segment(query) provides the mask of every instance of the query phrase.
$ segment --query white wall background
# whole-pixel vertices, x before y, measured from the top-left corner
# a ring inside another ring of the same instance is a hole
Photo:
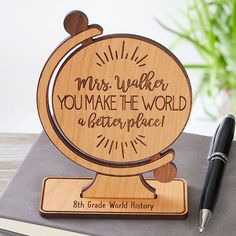
[[[36,106],[36,91],[38,79],[43,66],[51,52],[55,49],[60,42],[68,36],[63,27],[63,21],[66,14],[72,10],[80,10],[87,14],[90,24],[95,23],[100,24],[104,30],[104,34],[121,33],[130,33],[142,35],[155,40],[168,47],[173,43],[175,36],[164,30],[157,24],[154,18],[156,17],[166,24],[174,27],[173,23],[168,14],[175,19],[181,24],[186,24],[179,10],[184,10],[187,0],[175,1],[177,0],[121,0],[117,1],[113,0],[63,0],[8,0],[6,1],[1,1],[0,16],[0,25],[1,29],[0,42],[0,132],[20,132],[37,133],[42,130],[38,117]],[[207,129],[203,129],[200,120],[196,121],[195,117],[199,117],[199,106],[195,106],[188,126],[187,131],[196,133],[211,134],[215,127],[215,124],[208,124]],[[199,59],[195,51],[188,44],[184,44],[173,50],[174,54],[179,58],[182,63],[189,63],[198,61]],[[191,78],[193,87],[196,87],[196,81]]]

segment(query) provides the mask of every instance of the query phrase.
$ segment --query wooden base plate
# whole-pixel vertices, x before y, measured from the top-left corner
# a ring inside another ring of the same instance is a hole
[[[49,177],[44,180],[43,185],[40,207],[40,213],[44,216],[59,216],[94,217],[92,216],[107,218],[105,217],[124,218],[185,218],[188,212],[187,187],[185,180],[181,179],[176,179],[168,183],[161,183],[154,179],[145,179],[152,186],[157,189],[158,198],[154,199],[110,199],[86,198],[81,198],[80,196],[82,188],[92,182],[92,178],[63,178]]]

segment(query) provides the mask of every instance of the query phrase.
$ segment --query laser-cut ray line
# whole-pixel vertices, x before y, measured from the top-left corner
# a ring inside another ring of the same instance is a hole
[[[105,64],[105,63],[101,56],[96,52],[97,53],[95,53],[98,58],[100,59],[103,64]]]
[[[147,146],[147,144],[145,143],[137,137],[136,136],[136,140],[137,140],[145,146]]]
[[[109,60],[107,55],[104,51],[104,55],[107,61],[108,63],[109,61]]]
[[[132,61],[139,47],[137,46],[131,58]]]
[[[124,52],[125,42],[124,40],[122,43],[121,57],[122,60],[123,58]]]
[[[112,140],[109,151],[109,155],[111,153],[114,141],[115,140]]]
[[[99,147],[104,140],[105,138],[104,136],[99,143],[98,143],[96,147]]]
[[[135,152],[136,154],[137,152],[137,151],[133,142],[131,140],[130,142]]]
[[[144,57],[139,60],[136,64],[138,64],[145,59],[148,55],[147,53]]]
[[[147,64],[143,64],[139,65],[139,67],[142,67],[146,65]]]
[[[114,60],[113,54],[111,48],[109,44],[108,47],[110,54],[112,60]]]
[[[104,148],[106,148],[109,142],[109,139],[107,139],[107,141],[104,146]]]
[[[124,158],[124,151],[123,142],[121,142],[121,149],[123,160]]]

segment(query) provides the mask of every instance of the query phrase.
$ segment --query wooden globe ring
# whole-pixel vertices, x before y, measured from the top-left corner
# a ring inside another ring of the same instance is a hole
[[[154,169],[158,168],[170,162],[174,159],[173,151],[168,151],[163,158],[152,161],[142,166],[125,167],[118,167],[104,166],[87,160],[71,150],[66,144],[64,140],[60,138],[59,133],[54,124],[50,111],[48,103],[49,87],[50,81],[55,69],[66,54],[82,42],[89,38],[100,35],[102,33],[101,29],[97,28],[91,28],[89,29],[69,38],[62,43],[52,54],[46,63],[41,73],[38,85],[37,94],[37,106],[40,119],[43,127],[45,131],[50,139],[59,150],[61,152],[71,160],[80,165],[97,172],[109,175],[120,176],[128,176],[135,175],[150,171]]]

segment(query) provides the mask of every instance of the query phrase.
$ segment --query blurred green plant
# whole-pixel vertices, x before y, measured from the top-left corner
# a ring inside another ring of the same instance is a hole
[[[180,23],[173,19],[176,29],[173,29],[165,25],[156,18],[157,22],[165,29],[177,35],[178,39],[182,39],[191,43],[200,55],[203,60],[203,64],[193,64],[185,65],[185,68],[196,69],[201,70],[202,76],[199,86],[195,94],[195,98],[199,94],[206,95],[214,100],[217,96],[220,90],[225,90],[231,97],[233,113],[236,114],[236,0],[218,0],[214,1],[206,0],[189,0],[187,8],[183,13],[188,25],[187,27],[182,26]],[[215,119],[215,117],[205,108],[206,113]]]

